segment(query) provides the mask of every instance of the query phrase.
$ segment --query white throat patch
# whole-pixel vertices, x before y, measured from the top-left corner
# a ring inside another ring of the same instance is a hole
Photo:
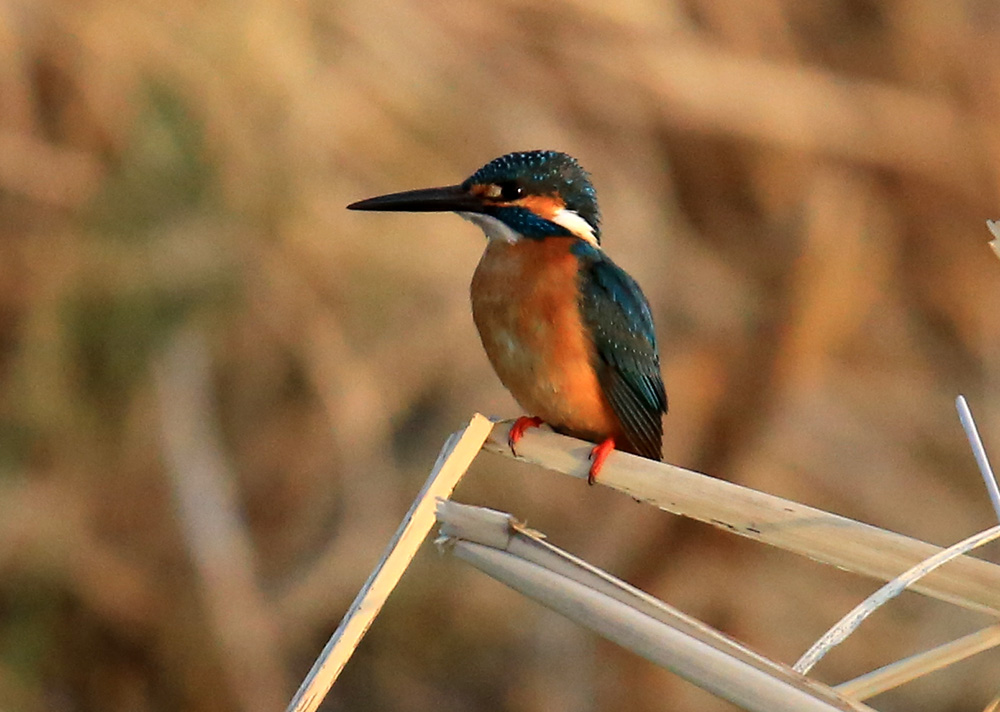
[[[500,220],[491,216],[480,213],[462,212],[456,213],[463,218],[479,226],[484,232],[487,238],[492,240],[496,239],[512,243],[524,238],[521,234],[513,230]]]
[[[521,240],[524,236],[512,229],[499,219],[482,213],[458,212],[458,215],[480,227],[488,239],[496,239],[511,243]],[[549,219],[554,223],[558,224],[576,236],[595,247],[599,247],[593,228],[584,218],[574,211],[561,208]]]

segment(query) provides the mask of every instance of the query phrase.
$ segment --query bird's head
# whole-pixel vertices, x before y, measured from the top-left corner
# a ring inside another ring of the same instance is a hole
[[[600,216],[595,192],[587,172],[569,155],[553,151],[538,150],[508,154],[492,160],[458,185],[401,192],[363,200],[347,206],[353,210],[427,212],[452,211],[479,225],[490,238],[514,241],[524,238],[577,237],[596,245],[600,243]]]

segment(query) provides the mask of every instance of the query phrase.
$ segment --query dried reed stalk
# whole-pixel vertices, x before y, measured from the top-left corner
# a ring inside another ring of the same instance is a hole
[[[449,496],[479,452],[492,427],[492,421],[477,413],[464,430],[451,435],[446,442],[430,475],[386,549],[382,558],[359,593],[287,708],[288,712],[314,712],[321,703],[400,579],[435,521],[434,511],[437,500]]]
[[[674,672],[697,685],[752,712],[862,712],[871,708],[851,701],[825,685],[809,679],[786,666],[764,658],[695,619],[555,547],[515,521],[510,515],[451,502],[440,502],[437,518],[442,522],[442,537],[437,541],[442,548],[511,587],[643,657]]]
[[[887,665],[846,682],[836,685],[835,689],[849,699],[864,700],[984,651],[1000,645],[1000,624],[996,624],[944,644]]]
[[[940,552],[941,547],[679,467],[617,452],[610,456],[597,481],[662,509],[856,573],[887,581]],[[914,583],[912,590],[968,609],[996,616],[1000,615],[1000,566],[964,555]],[[588,476],[590,444],[541,429],[532,429],[519,441],[517,458],[580,478]],[[508,422],[496,425],[484,448],[507,457],[514,457],[507,445]]]

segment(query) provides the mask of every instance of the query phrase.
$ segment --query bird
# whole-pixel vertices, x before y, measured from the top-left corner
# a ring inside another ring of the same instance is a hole
[[[454,212],[481,228],[488,240],[470,286],[472,314],[486,354],[500,380],[527,414],[514,420],[507,441],[516,456],[516,445],[527,429],[546,424],[557,432],[592,442],[588,482],[594,484],[608,456],[616,449],[658,461],[662,455],[663,416],[668,408],[651,308],[638,283],[606,254],[601,243],[600,211],[591,178],[574,157],[554,150],[535,150],[505,154],[487,163],[459,184],[393,193],[348,204],[350,211]]]

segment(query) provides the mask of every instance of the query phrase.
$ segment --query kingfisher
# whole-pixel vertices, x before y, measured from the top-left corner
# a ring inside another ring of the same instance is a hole
[[[487,163],[460,184],[394,193],[355,202],[347,209],[376,211],[453,212],[482,228],[488,240],[471,282],[472,313],[486,354],[498,377],[528,415],[516,418],[507,438],[513,452],[526,429],[546,424],[557,432],[595,443],[590,453],[589,483],[593,485],[607,457],[616,449],[659,461],[662,455],[662,417],[668,409],[650,306],[637,282],[607,256],[601,245],[600,214],[591,177],[572,156],[556,151],[538,150],[506,154]]]

